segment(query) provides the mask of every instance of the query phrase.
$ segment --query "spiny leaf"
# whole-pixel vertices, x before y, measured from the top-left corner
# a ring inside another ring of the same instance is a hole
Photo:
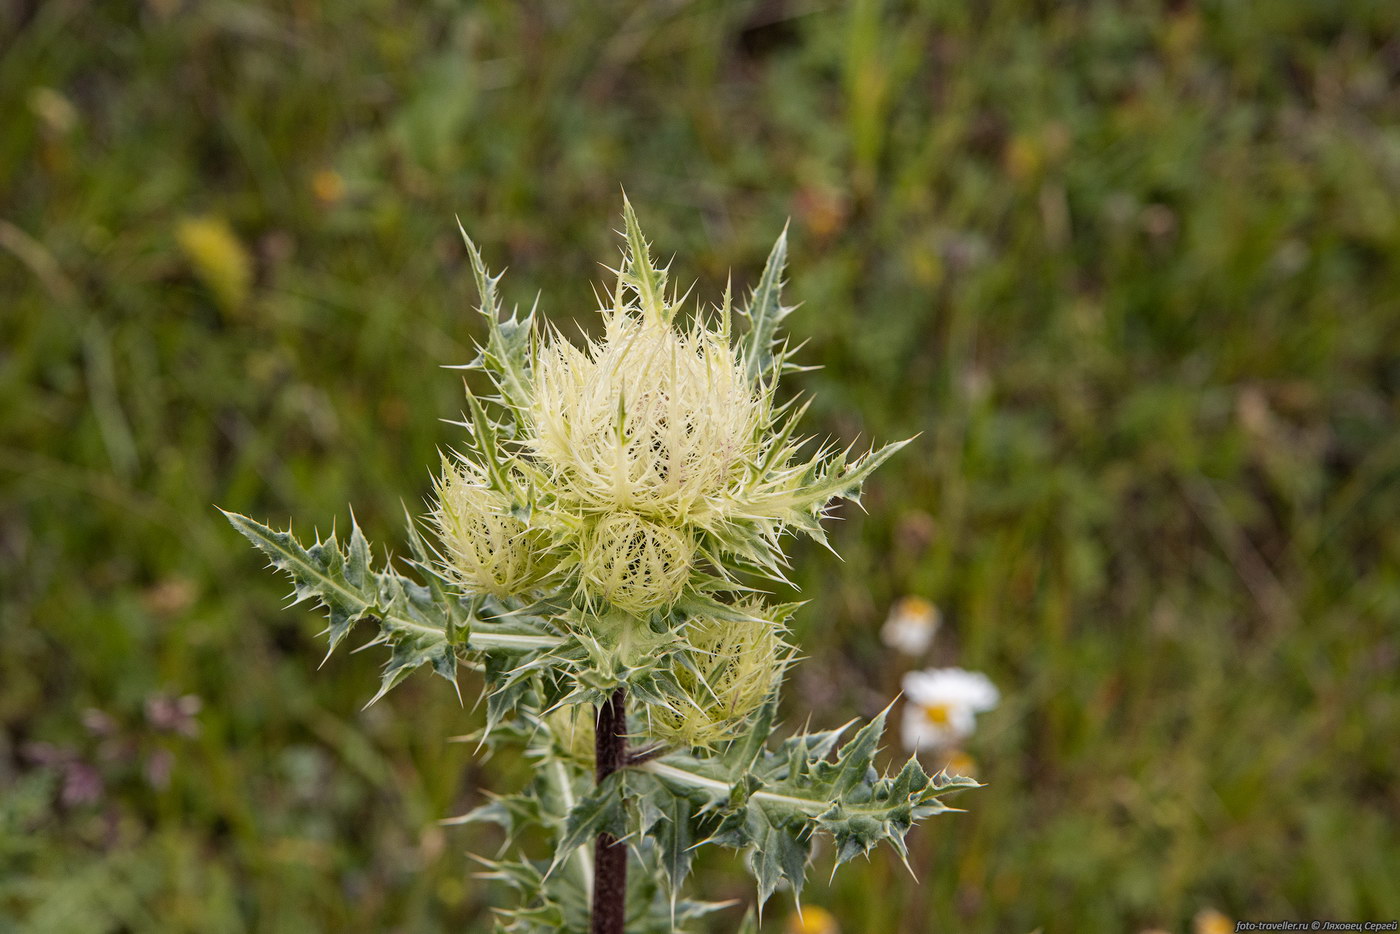
[[[446,633],[449,641],[457,641],[461,636],[469,634],[458,631],[467,624],[468,613],[461,602],[449,589],[449,584],[440,569],[440,562],[434,561],[419,531],[417,521],[408,510],[406,504],[400,504],[403,508],[411,558],[408,562],[425,580],[435,605],[443,609],[446,617]]]
[[[445,826],[455,826],[484,823],[495,823],[505,831],[506,839],[503,847],[508,847],[522,830],[542,824],[546,820],[540,799],[533,794],[517,794],[513,795],[492,796],[491,800],[462,815],[438,821]]]
[[[765,745],[772,731],[779,699],[778,691],[774,691],[750,725],[748,732],[732,743],[723,755],[726,766],[734,772],[746,772],[752,767],[764,750]]]
[[[631,203],[624,194],[624,212],[625,234],[629,246],[625,271],[637,293],[645,316],[659,318],[662,322],[669,321],[670,314],[664,296],[665,274],[655,267],[651,258],[649,246],[642,233]]]
[[[490,420],[477,397],[468,388],[465,393],[470,408],[473,445],[481,455],[477,463],[484,466],[492,488],[516,500],[520,498],[513,480],[508,474],[504,459],[500,453],[500,445],[497,426]]]
[[[843,797],[851,794],[864,782],[868,782],[868,775],[884,728],[889,706],[859,730],[838,752],[830,780],[832,791]]]
[[[467,633],[466,620],[452,620],[428,589],[390,571],[376,572],[370,566],[370,548],[353,517],[348,549],[342,550],[334,534],[318,540],[309,548],[303,547],[290,532],[277,531],[241,515],[221,510],[231,524],[268,557],[272,565],[292,578],[296,602],[314,598],[328,610],[330,651],[340,644],[356,622],[371,615],[378,618],[381,632],[370,644],[387,643],[392,651],[380,687],[371,704],[420,665],[431,664],[435,672],[455,684],[456,648],[448,633],[451,627],[453,640],[463,639]]]
[[[781,881],[786,881],[799,893],[804,881],[806,864],[810,854],[810,836],[804,837],[802,824],[796,824],[796,829],[761,807],[749,807],[747,811],[747,828],[749,836],[748,860],[758,885],[758,896],[760,906],[768,900]]]
[[[657,819],[648,826],[648,832],[656,842],[661,867],[665,870],[672,891],[677,891],[688,875],[693,858],[694,833],[693,820],[694,807],[688,797],[681,795],[666,795],[656,809]]]
[[[833,837],[839,863],[887,842],[904,858],[904,835],[917,820],[949,809],[938,797],[957,788],[976,787],[974,781],[939,774],[930,778],[914,760],[893,776],[881,776],[873,764],[888,710],[859,729],[846,743],[836,748],[847,727],[790,737],[775,750],[754,747],[750,739],[738,740],[722,754],[704,759],[676,752],[637,766],[636,770],[659,780],[651,795],[685,801],[674,806],[693,815],[695,839],[744,851],[758,882],[760,902],[767,899],[782,880],[800,892],[813,837],[820,832]],[[656,814],[667,806],[655,799],[646,808]],[[654,821],[650,833],[657,838]]]
[[[792,469],[782,481],[754,491],[746,506],[749,516],[755,519],[770,518],[779,520],[800,529],[825,545],[825,537],[819,521],[825,509],[834,499],[843,498],[859,503],[861,486],[871,473],[912,439],[888,444],[870,451],[848,464],[844,454],[826,460],[820,452],[798,471]]]
[[[787,228],[786,224],[771,250],[758,284],[755,288],[748,304],[740,313],[747,319],[749,328],[743,339],[742,353],[750,380],[756,381],[771,373],[775,364],[774,347],[777,342],[778,327],[794,307],[781,305],[781,292],[787,255]]]
[[[889,443],[862,456],[850,465],[841,465],[824,473],[820,481],[803,488],[802,492],[813,504],[824,503],[838,497],[859,501],[858,495],[860,488],[869,475],[895,453],[911,442],[912,438],[901,441]]]
[[[576,848],[605,832],[617,838],[626,837],[626,814],[624,796],[624,773],[616,772],[611,775],[571,809],[565,821],[563,832],[556,849],[555,865],[560,862]]]
[[[468,368],[484,365],[490,371],[505,402],[517,411],[529,404],[531,378],[529,366],[533,336],[534,308],[522,319],[514,312],[503,320],[498,291],[501,274],[491,276],[478,249],[458,220],[459,228],[469,256],[480,299],[479,311],[487,321],[487,341],[480,349],[480,358]]]

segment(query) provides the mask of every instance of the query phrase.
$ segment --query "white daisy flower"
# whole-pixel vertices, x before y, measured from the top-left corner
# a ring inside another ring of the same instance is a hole
[[[999,691],[984,674],[956,668],[944,668],[910,672],[904,676],[903,687],[906,698],[902,731],[904,745],[911,750],[942,748],[954,745],[971,734],[975,726],[975,713],[993,710],[999,701]]]
[[[940,623],[939,610],[929,601],[917,596],[906,596],[895,603],[881,630],[881,639],[887,646],[910,656],[922,655],[930,646]]]

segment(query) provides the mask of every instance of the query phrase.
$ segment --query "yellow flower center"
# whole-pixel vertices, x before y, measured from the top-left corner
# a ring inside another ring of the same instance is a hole
[[[951,713],[950,706],[946,704],[931,704],[923,706],[923,713],[926,720],[933,725],[940,727],[945,727],[949,725],[951,717]]]
[[[934,605],[926,599],[916,596],[907,596],[900,600],[897,606],[898,613],[903,616],[914,617],[924,621],[931,622],[936,611]]]

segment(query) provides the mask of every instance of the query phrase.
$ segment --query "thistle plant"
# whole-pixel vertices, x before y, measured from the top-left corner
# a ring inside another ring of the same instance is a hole
[[[490,379],[488,392],[468,390],[461,434],[442,462],[429,515],[408,518],[407,557],[379,564],[353,516],[345,542],[333,534],[308,544],[238,514],[224,515],[294,583],[293,601],[317,600],[327,612],[332,651],[363,620],[391,652],[374,702],[421,665],[456,684],[460,664],[483,675],[486,725],[477,738],[483,754],[513,742],[538,764],[530,787],[501,795],[449,823],[493,822],[505,829],[506,845],[484,874],[517,890],[520,905],[499,914],[504,931],[670,932],[721,906],[680,895],[696,851],[707,845],[738,850],[756,879],[759,907],[783,884],[799,895],[817,840],[827,837],[837,866],[885,842],[906,859],[904,836],[917,820],[949,809],[940,796],[975,782],[941,773],[931,776],[913,758],[891,775],[873,765],[888,710],[862,725],[773,739],[780,684],[795,655],[785,626],[797,606],[772,603],[764,585],[785,582],[784,537],[796,532],[826,543],[821,521],[837,499],[858,500],[861,484],[901,443],[858,454],[797,435],[803,407],[776,394],[780,375],[795,368],[778,328],[792,309],[781,302],[787,240],[780,236],[748,301],[736,306],[729,288],[716,309],[689,311],[651,255],[630,204],[624,204],[626,247],[611,290],[601,298],[602,333],[577,345],[530,313],[503,311],[498,282],[463,231],[486,331],[471,369]],[[548,854],[517,853],[514,841],[530,826],[542,828],[554,846]]]

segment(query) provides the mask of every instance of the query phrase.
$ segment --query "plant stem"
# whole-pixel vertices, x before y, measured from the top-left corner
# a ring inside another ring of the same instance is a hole
[[[591,934],[625,934],[625,909],[627,858],[626,844],[607,833],[599,833],[595,843],[595,870],[591,924]],[[598,706],[595,735],[596,780],[600,783],[625,764],[627,751],[626,734],[626,689],[618,688],[608,701]]]

